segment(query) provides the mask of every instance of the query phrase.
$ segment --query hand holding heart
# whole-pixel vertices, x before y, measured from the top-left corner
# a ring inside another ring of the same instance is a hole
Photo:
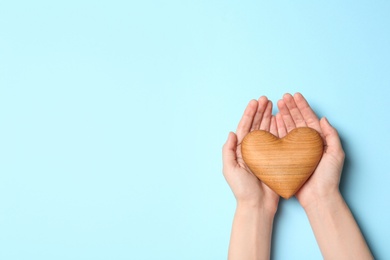
[[[302,95],[298,93],[293,96],[289,94],[285,94],[282,99],[278,101],[279,113],[274,116],[272,114],[272,102],[265,97],[261,97],[258,101],[253,100],[249,103],[239,124],[237,130],[237,135],[230,133],[223,149],[224,175],[232,189],[238,202],[243,202],[260,203],[266,206],[270,211],[276,211],[279,197],[277,194],[255,176],[244,161],[242,157],[241,148],[241,143],[246,135],[255,130],[264,130],[279,138],[289,137],[288,134],[295,129],[303,127],[308,127],[317,131],[321,136],[325,145],[322,157],[320,161],[315,162],[315,171],[303,186],[299,190],[296,194],[297,198],[303,207],[304,207],[332,192],[337,191],[344,159],[344,153],[337,132],[324,117],[320,121]]]
[[[338,191],[340,178],[345,157],[337,131],[330,124],[326,118],[319,120],[305,99],[299,92],[294,95],[285,94],[282,99],[278,101],[278,106],[280,113],[276,115],[276,119],[278,127],[278,132],[282,135],[298,127],[309,127],[314,129],[322,135],[325,146],[323,155],[317,167],[312,175],[308,180],[296,194],[297,199],[304,208],[308,206],[313,202],[325,197],[334,192]]]
[[[338,189],[340,177],[344,160],[344,154],[337,131],[330,125],[326,118],[319,120],[302,95],[298,93],[293,96],[287,93],[277,103],[280,112],[272,116],[272,103],[265,97],[250,101],[237,128],[237,135],[231,132],[223,148],[223,173],[237,200],[237,206],[233,221],[228,256],[229,260],[254,259],[270,259],[272,230],[274,217],[278,206],[279,195],[288,198],[294,194],[304,209],[309,220],[324,259],[374,259],[352,214]]]
[[[242,158],[240,145],[243,139],[250,131],[257,130],[265,130],[277,135],[276,119],[272,114],[272,102],[263,96],[258,100],[251,100],[248,105],[237,128],[237,134],[229,133],[228,139],[223,147],[223,173],[233,192],[239,204],[248,204],[251,206],[264,206],[268,212],[274,215],[277,209],[279,198],[277,194],[255,176],[249,169]]]

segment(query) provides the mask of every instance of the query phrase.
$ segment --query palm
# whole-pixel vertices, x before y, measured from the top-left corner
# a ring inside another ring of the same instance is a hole
[[[266,185],[257,178],[250,170],[242,159],[238,156],[238,167],[234,170],[236,170],[235,176],[246,176],[241,179],[242,186],[247,188],[241,192],[242,196],[248,199],[254,198],[269,197],[273,202],[277,204],[279,196],[272,190]]]

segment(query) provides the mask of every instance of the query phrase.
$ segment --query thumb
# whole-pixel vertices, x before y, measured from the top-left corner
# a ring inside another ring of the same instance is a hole
[[[323,135],[324,135],[327,148],[326,152],[329,153],[343,153],[343,151],[340,139],[337,131],[329,122],[326,117],[325,117],[321,119],[320,124]]]
[[[237,137],[235,133],[231,132],[229,132],[228,138],[226,142],[223,146],[222,152],[223,158],[223,167],[226,168],[235,167],[237,164],[236,150],[237,148]]]

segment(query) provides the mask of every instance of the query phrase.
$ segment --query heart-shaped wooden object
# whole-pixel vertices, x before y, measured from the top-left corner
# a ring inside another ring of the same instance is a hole
[[[317,166],[323,154],[323,141],[320,135],[316,130],[306,127],[301,127],[293,130],[281,139],[266,131],[260,130],[253,131],[246,135],[242,142],[242,155],[243,159],[251,171],[263,182],[283,198],[288,199],[296,193],[312,174]]]

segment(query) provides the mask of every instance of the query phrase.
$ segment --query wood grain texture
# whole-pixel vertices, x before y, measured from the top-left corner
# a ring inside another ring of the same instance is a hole
[[[324,144],[320,135],[316,130],[306,127],[293,129],[285,138],[279,138],[266,131],[260,130],[253,131],[246,135],[242,142],[242,155],[243,159],[251,171],[263,182],[283,198],[288,199],[296,193],[312,174],[317,166],[322,156]]]

